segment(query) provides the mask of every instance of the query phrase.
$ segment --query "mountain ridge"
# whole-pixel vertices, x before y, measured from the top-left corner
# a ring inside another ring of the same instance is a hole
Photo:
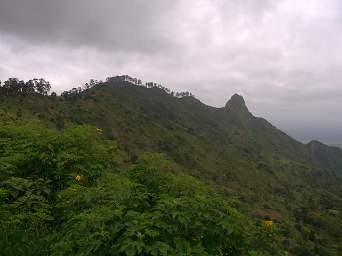
[[[35,118],[49,126],[60,130],[77,125],[94,125],[103,131],[103,138],[116,140],[121,150],[126,152],[129,163],[136,163],[142,154],[151,153],[165,154],[168,159],[175,162],[174,172],[183,172],[209,183],[222,193],[239,198],[239,207],[252,216],[264,214],[263,218],[270,214],[281,227],[297,239],[297,243],[313,248],[318,246],[338,251],[338,227],[342,227],[339,217],[342,210],[342,165],[340,153],[323,144],[318,147],[304,144],[292,138],[274,126],[265,119],[257,117],[250,113],[242,96],[234,94],[224,107],[217,108],[206,105],[188,93],[178,98],[163,88],[153,86],[148,88],[121,81],[109,81],[102,83],[98,83],[84,90],[76,90],[57,96],[31,95],[24,97],[6,97],[2,99],[2,115],[22,122]],[[315,232],[316,242],[310,240],[306,232]],[[337,212],[337,216],[332,216],[330,212]]]

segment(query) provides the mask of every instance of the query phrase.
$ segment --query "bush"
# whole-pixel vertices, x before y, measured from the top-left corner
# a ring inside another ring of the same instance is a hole
[[[255,224],[230,206],[224,198],[216,194],[206,185],[191,177],[183,175],[175,175],[169,170],[173,165],[161,155],[148,154],[140,158],[142,165],[138,165],[126,171],[114,171],[126,160],[113,142],[101,140],[101,131],[92,126],[81,126],[60,132],[46,128],[37,123],[23,125],[15,124],[0,124],[0,228],[0,251],[8,255],[176,255],[279,255],[275,231]]]

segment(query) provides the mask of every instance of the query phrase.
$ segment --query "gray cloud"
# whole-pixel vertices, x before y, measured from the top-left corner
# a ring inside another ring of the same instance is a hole
[[[265,117],[298,139],[307,140],[311,138],[321,139],[329,143],[342,144],[342,123],[341,119],[342,97],[342,4],[337,0],[259,0],[234,0],[230,1],[218,0],[103,0],[95,2],[88,0],[2,0],[0,4],[0,59],[5,61],[0,62],[0,79],[15,76],[25,79],[37,76],[44,77],[53,82],[56,92],[85,83],[90,77],[102,79],[110,75],[125,73],[147,80],[155,80],[173,89],[191,91],[207,104],[222,107],[234,92],[242,93],[253,113]]]
[[[154,51],[161,51],[170,46],[171,42],[167,39],[167,34],[164,35],[159,32],[163,29],[163,20],[171,6],[171,1],[168,3],[155,0],[129,0],[131,1],[119,0],[114,1],[108,0],[102,0],[99,2],[79,0],[31,0],[27,1],[17,0],[2,0],[0,11],[0,31],[4,33],[19,37],[37,44],[53,45],[58,44],[62,45],[65,44],[74,47],[87,46],[99,48],[104,48],[107,50],[145,51],[151,53]],[[178,1],[172,1],[174,5]]]

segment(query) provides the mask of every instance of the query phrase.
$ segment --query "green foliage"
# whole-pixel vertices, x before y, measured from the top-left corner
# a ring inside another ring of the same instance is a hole
[[[246,255],[258,253],[262,255],[280,255],[281,251],[276,245],[278,240],[266,228],[260,234],[260,227],[228,204],[226,200],[204,184],[189,176],[172,174],[168,168],[173,165],[161,155],[146,154],[140,157],[140,163],[127,171],[113,172],[125,159],[113,142],[101,140],[101,130],[88,126],[80,126],[60,132],[46,128],[38,123],[22,124],[8,124],[0,125],[1,161],[0,200],[0,251],[8,255],[239,255]],[[152,162],[159,168],[153,168]],[[79,180],[74,176],[79,174]]]
[[[225,200],[249,216],[250,226],[254,227],[253,218],[274,220],[276,229],[263,239],[263,225],[258,225],[243,233],[250,246],[249,253],[256,255],[274,254],[271,249],[264,253],[264,244],[270,245],[279,239],[288,253],[296,255],[340,255],[342,250],[340,239],[342,227],[341,178],[342,151],[316,142],[305,145],[294,140],[263,119],[254,117],[248,110],[241,97],[235,96],[227,104],[226,108],[214,108],[205,105],[193,97],[176,98],[161,88],[146,88],[116,81],[102,83],[94,82],[85,90],[75,89],[64,95],[55,97],[31,94],[24,97],[7,95],[0,97],[0,200],[4,200],[1,209],[1,218],[10,220],[10,215],[17,216],[14,205],[20,205],[18,212],[30,215],[18,220],[39,220],[33,213],[38,209],[20,202],[24,200],[36,202],[37,197],[43,197],[40,214],[50,216],[52,220],[41,218],[40,226],[46,226],[57,239],[48,244],[56,243],[67,222],[84,210],[76,202],[82,201],[84,207],[96,215],[95,209],[101,209],[96,200],[100,200],[92,189],[97,190],[103,179],[117,179],[123,182],[108,190],[108,194],[122,187],[124,197],[135,191],[142,191],[143,196],[138,203],[134,194],[121,205],[128,207],[125,202],[137,203],[145,210],[133,210],[141,214],[152,211],[151,207],[162,202],[161,195],[172,198],[184,197],[195,198],[197,194],[222,194],[226,196]],[[74,206],[67,208],[58,196],[64,197],[64,193],[76,194],[71,189],[76,189],[79,193]],[[18,229],[18,236],[41,240],[41,234],[29,236],[28,229],[11,223],[13,232]],[[20,181],[25,191],[33,189],[30,195],[16,191],[10,183],[18,183],[18,178],[25,179]],[[108,176],[108,172],[126,170],[131,163],[135,165],[125,174],[113,174],[115,178]],[[40,193],[34,187],[48,188],[49,193]],[[197,184],[196,193],[189,184]],[[141,168],[145,170],[142,174],[135,173]],[[29,121],[40,119],[41,124]],[[251,243],[253,237],[260,243]],[[14,197],[10,194],[18,193],[20,197]],[[166,173],[154,173],[155,169]],[[51,235],[42,237],[53,239]],[[79,176],[80,183],[74,179]],[[104,130],[96,130],[95,126]],[[171,172],[171,176],[164,175]],[[203,185],[200,180],[208,185]]]
[[[276,256],[280,251],[273,247],[275,238],[265,235],[269,230],[264,230],[263,237],[258,236],[254,237],[248,234],[258,234],[250,221],[228,205],[223,198],[210,192],[204,185],[189,177],[175,176],[167,172],[140,166],[120,174],[107,174],[98,180],[97,187],[87,188],[76,185],[60,192],[59,196],[60,202],[58,206],[61,211],[65,209],[62,228],[62,238],[58,237],[54,246],[54,255],[208,255],[247,255],[250,250],[258,250],[263,253],[271,253]]]
[[[0,171],[2,178],[12,175],[29,178],[40,177],[51,181],[55,189],[59,189],[66,185],[76,175],[81,175],[85,177],[84,183],[92,183],[100,174],[103,170],[111,167],[115,167],[118,163],[118,149],[115,144],[110,142],[99,144],[101,130],[90,126],[81,126],[69,129],[62,132],[57,132],[46,128],[38,123],[30,123],[22,125],[8,124],[0,126]]]

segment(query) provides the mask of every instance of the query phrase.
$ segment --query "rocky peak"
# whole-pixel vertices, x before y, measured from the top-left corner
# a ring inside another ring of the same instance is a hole
[[[249,114],[251,114],[250,113],[245,103],[244,99],[241,95],[235,94],[231,97],[231,99],[226,103],[225,107],[228,111],[233,112],[244,114],[244,113]]]

